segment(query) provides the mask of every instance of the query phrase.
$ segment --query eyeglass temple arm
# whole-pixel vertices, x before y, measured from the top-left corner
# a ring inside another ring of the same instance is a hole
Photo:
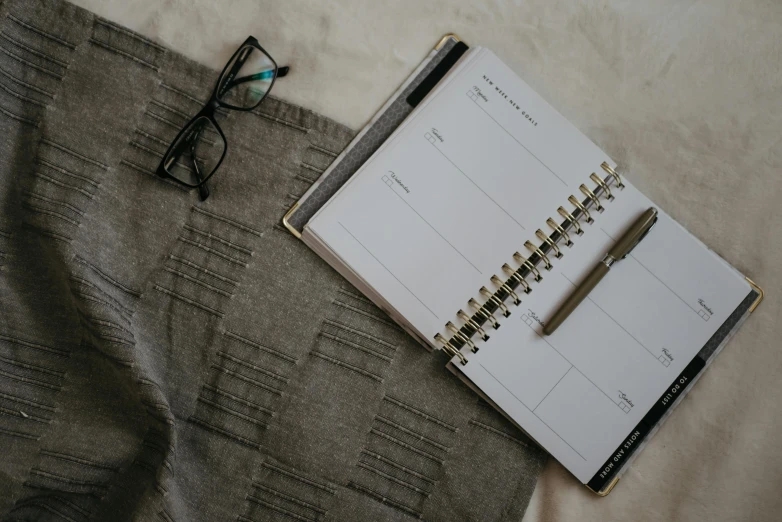
[[[239,55],[234,62],[228,74],[228,78],[232,79],[223,86],[218,93],[218,97],[222,97],[233,85],[233,80],[241,69],[253,50],[250,46],[241,50]]]
[[[265,79],[273,69],[268,69],[255,74],[233,79],[222,90],[222,94],[223,94],[236,86],[243,83]],[[277,69],[276,78],[285,77],[291,68],[288,66],[284,66]]]
[[[189,147],[190,156],[192,160],[196,177],[200,183],[203,177],[195,154],[195,145],[200,134],[199,132],[196,137],[186,141],[182,141],[176,149],[172,153],[168,164],[167,165],[175,163],[187,150]],[[199,195],[202,201],[206,200],[210,194],[208,187],[205,182],[198,186],[199,191]]]
[[[218,97],[222,97],[225,93],[239,83],[243,83],[252,79],[259,79],[269,71],[263,71],[254,75],[237,79],[236,76],[239,72],[249,57],[255,49],[251,47],[246,47],[240,52],[232,66],[228,76],[231,80],[228,81],[218,93]],[[277,77],[281,77],[286,75],[289,69],[287,66],[277,69]]]
[[[210,193],[208,186],[206,182],[202,183],[204,184],[199,185],[198,190],[199,188],[199,196],[201,201],[204,201],[209,197]]]

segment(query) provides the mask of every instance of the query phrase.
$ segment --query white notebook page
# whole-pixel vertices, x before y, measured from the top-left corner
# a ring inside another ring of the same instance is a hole
[[[574,238],[574,247],[563,249],[564,257],[552,260],[553,270],[543,272],[544,280],[532,284],[533,293],[523,296],[521,305],[511,306],[512,316],[502,319],[502,325],[475,355],[463,349],[468,365],[454,364],[501,408],[583,482],[587,483],[750,291],[746,280],[662,212],[653,230],[626,259],[615,263],[610,272],[552,336],[542,336],[542,326],[574,288],[603,257],[624,228],[653,204],[628,183],[602,214],[595,214],[595,224],[584,225],[585,235]]]
[[[475,48],[356,174],[310,221],[307,232],[314,234],[372,287],[430,343],[460,308],[470,310],[466,302],[483,286],[491,287],[490,275],[501,274],[501,268],[545,222],[578,186],[588,180],[588,174],[610,159],[543,101],[490,51]],[[549,115],[545,124],[534,120],[545,114]],[[523,99],[524,105],[513,101]]]
[[[594,186],[589,173],[605,174],[599,164],[612,161],[486,49],[475,49],[307,226],[316,236],[431,343],[436,332],[451,337],[443,325],[448,321],[461,325],[455,314],[472,297],[484,302],[478,291],[481,286],[495,290],[489,279],[494,273],[507,280],[501,269],[503,262],[517,268],[513,252],[525,252],[524,241],[542,242],[534,236],[538,227],[548,234],[547,217],[562,221],[556,210],[560,205],[570,209],[569,194],[584,200],[578,185]],[[552,259],[554,270],[541,270],[544,277],[522,301],[494,331],[476,354],[463,350],[470,363],[454,365],[584,483],[592,477],[653,404],[751,290],[743,277],[662,212],[653,231],[626,259],[615,264],[610,273],[552,337],[542,337],[541,326],[632,221],[653,204],[627,181],[625,190],[612,189],[617,199],[604,203],[604,214],[591,211],[596,223],[583,225],[584,236],[571,235],[575,243],[561,259]]]

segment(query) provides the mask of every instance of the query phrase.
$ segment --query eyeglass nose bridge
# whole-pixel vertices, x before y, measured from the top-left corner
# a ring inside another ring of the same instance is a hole
[[[212,98],[207,104],[202,112],[203,115],[213,119],[213,116],[217,109],[221,107],[219,100],[216,98]]]

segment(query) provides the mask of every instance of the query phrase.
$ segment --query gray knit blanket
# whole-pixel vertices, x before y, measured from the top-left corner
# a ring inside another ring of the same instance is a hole
[[[251,112],[220,115],[229,148],[224,164],[210,183],[211,197],[202,204],[197,193],[156,177],[154,171],[170,140],[208,98],[218,75],[133,32],[60,0],[0,0],[0,499],[2,520],[322,521],[410,520],[454,521],[461,520],[520,521],[545,458],[543,452],[444,368],[446,360],[425,350],[280,225],[280,218],[348,143],[353,131],[309,111],[272,98]]]

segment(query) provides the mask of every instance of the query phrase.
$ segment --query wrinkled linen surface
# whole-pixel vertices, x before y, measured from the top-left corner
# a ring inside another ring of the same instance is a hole
[[[62,0],[4,0],[0,5],[0,512],[3,520],[273,521],[460,520],[521,520],[546,455],[445,369],[445,358],[428,353],[279,224],[281,216],[354,136],[349,127],[273,97],[251,112],[217,114],[230,148],[221,169],[210,182],[211,198],[201,203],[196,192],[158,178],[154,172],[169,141],[209,97],[218,72],[184,58],[156,42]]]
[[[541,0],[448,0],[369,2],[362,0],[307,1],[237,0],[218,2],[211,0],[76,0],[80,4],[164,42],[197,61],[219,68],[245,34],[254,34],[282,62],[293,64],[292,74],[274,87],[278,96],[317,110],[358,130],[419,62],[443,33],[454,32],[470,43],[488,46],[540,94],[617,161],[632,182],[695,235],[767,290],[767,297],[624,476],[608,498],[596,499],[554,461],[550,459],[526,515],[526,521],[685,520],[734,521],[777,521],[782,510],[782,349],[782,308],[780,304],[782,245],[782,140],[782,38],[782,3],[774,0],[713,1]]]

